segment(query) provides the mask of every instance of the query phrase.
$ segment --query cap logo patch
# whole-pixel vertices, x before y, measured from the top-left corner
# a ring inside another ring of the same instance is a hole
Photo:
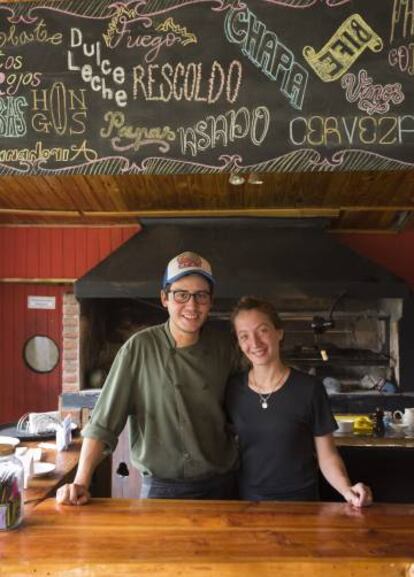
[[[182,254],[184,255],[180,255],[177,257],[178,267],[179,269],[190,268],[194,267],[197,268],[201,268],[202,264],[201,258],[196,255],[190,255]]]

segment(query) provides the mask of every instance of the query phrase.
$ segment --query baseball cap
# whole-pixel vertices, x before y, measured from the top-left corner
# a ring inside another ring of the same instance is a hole
[[[204,277],[210,282],[215,283],[212,273],[211,267],[208,261],[196,253],[190,251],[186,251],[173,258],[168,264],[163,277],[162,288],[165,288],[165,286],[174,282],[185,276],[192,274],[198,274]]]

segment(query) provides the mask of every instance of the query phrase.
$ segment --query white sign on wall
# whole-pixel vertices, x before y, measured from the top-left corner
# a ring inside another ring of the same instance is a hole
[[[28,296],[27,305],[29,309],[47,309],[51,310],[56,308],[56,297],[52,296],[39,296]]]

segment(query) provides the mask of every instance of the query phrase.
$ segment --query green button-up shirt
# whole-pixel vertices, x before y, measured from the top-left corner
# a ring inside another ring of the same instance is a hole
[[[154,326],[137,333],[122,346],[115,359],[90,421],[83,431],[83,436],[101,440],[112,450],[116,448],[117,440],[129,416],[132,463],[142,472],[166,479],[190,479],[228,471],[235,466],[237,455],[234,440],[228,429],[223,410],[224,393],[227,380],[234,366],[235,360],[230,335],[207,324],[202,328],[198,342],[191,346],[177,348],[167,324]]]

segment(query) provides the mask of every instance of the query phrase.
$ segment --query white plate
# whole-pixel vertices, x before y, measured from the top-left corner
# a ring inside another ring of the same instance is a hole
[[[34,462],[33,465],[33,477],[35,477],[47,475],[51,473],[56,469],[56,465],[52,463],[44,462],[40,461],[38,462]]]
[[[20,440],[14,437],[6,436],[0,436],[0,444],[8,444],[14,446],[12,447],[16,447],[19,443],[20,445]]]

